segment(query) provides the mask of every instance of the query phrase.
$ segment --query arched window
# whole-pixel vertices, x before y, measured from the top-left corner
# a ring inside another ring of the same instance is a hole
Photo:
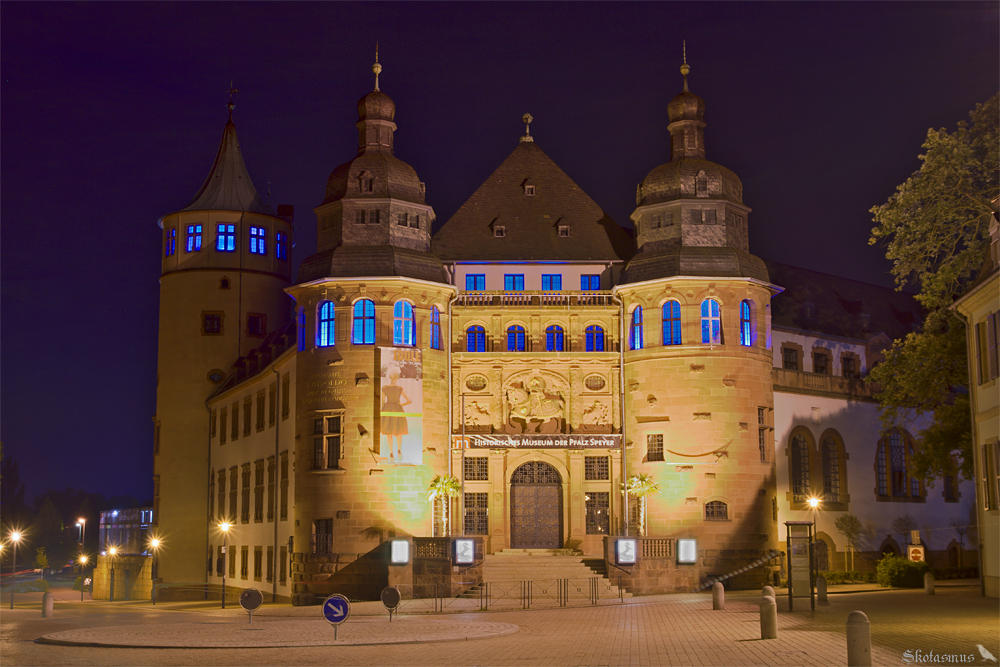
[[[562,327],[557,325],[551,325],[546,330],[546,351],[564,351],[564,332]]]
[[[472,326],[467,329],[466,334],[467,352],[485,352],[485,329],[481,326]]]
[[[643,318],[641,306],[637,306],[633,311],[632,316],[630,332],[630,349],[637,350],[643,348]]]
[[[662,312],[662,331],[663,345],[680,345],[681,341],[680,303],[676,301],[668,301],[663,305]]]
[[[335,315],[334,304],[329,301],[324,301],[319,304],[317,311],[317,326],[316,347],[327,347],[335,345]]]
[[[373,301],[366,299],[358,300],[354,305],[353,314],[353,319],[352,342],[355,344],[375,344],[375,310]]]
[[[519,325],[512,325],[507,330],[507,351],[525,351],[525,328]]]
[[[441,344],[440,312],[437,306],[432,306],[430,321],[430,345],[432,349],[442,349]]]
[[[753,303],[749,300],[742,300],[740,306],[740,342],[742,346],[750,346],[755,343],[754,312]]]
[[[728,520],[728,508],[726,503],[722,501],[711,501],[705,504],[705,520]]]
[[[396,345],[415,346],[415,326],[413,308],[409,302],[400,300],[395,303],[394,308],[393,343]]]
[[[597,325],[592,325],[587,327],[585,331],[586,343],[586,351],[590,352],[601,351],[605,351],[605,347],[604,332],[603,328]]]
[[[804,502],[810,497],[809,445],[804,435],[797,434],[792,437],[791,458],[791,467],[793,502]]]
[[[722,342],[721,337],[721,321],[719,303],[712,299],[707,299],[702,302],[701,309],[701,317],[702,343],[711,344],[719,344]]]
[[[830,503],[840,503],[841,485],[841,476],[838,444],[831,436],[823,439],[822,446],[823,481],[824,490],[823,501]]]

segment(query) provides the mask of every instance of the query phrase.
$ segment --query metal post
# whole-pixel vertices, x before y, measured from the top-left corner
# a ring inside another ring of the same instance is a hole
[[[229,555],[227,547],[227,531],[224,531],[223,560],[222,587],[222,593],[221,608],[225,610],[226,594],[226,583],[225,579]]]
[[[10,609],[13,610],[14,606],[14,596],[16,588],[16,554],[17,540],[12,538],[13,551],[12,558],[12,583],[11,592]]]

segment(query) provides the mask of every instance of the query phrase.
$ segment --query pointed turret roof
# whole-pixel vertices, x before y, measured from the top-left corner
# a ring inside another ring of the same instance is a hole
[[[614,261],[627,259],[632,253],[632,243],[626,231],[613,220],[561,169],[545,154],[531,138],[523,138],[518,146],[432,238],[432,250],[444,261]],[[495,231],[498,226],[503,226],[502,235]]]
[[[235,127],[230,113],[230,117],[225,127],[221,143],[216,157],[208,176],[200,189],[191,202],[181,211],[214,210],[222,210],[252,212],[275,216],[274,212],[260,197],[248,173],[240,148]]]

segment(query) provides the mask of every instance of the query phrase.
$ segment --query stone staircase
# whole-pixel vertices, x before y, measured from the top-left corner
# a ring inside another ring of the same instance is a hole
[[[588,599],[592,593],[590,580],[596,578],[600,598],[619,597],[631,597],[630,593],[620,590],[615,582],[608,579],[604,558],[596,556],[566,555],[566,551],[541,549],[505,549],[495,554],[485,556],[483,566],[483,584],[489,583],[496,589],[510,591],[518,582],[531,581],[538,590],[554,589],[558,580],[569,580],[568,599]],[[459,597],[471,599],[479,599],[485,586],[479,585],[465,592]]]

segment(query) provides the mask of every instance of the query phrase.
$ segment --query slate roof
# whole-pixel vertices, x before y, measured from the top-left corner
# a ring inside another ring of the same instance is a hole
[[[622,273],[619,284],[634,283],[674,276],[736,277],[752,278],[770,283],[768,271],[763,261],[754,255],[732,247],[700,246],[680,246],[663,250],[639,253],[632,258]]]
[[[785,289],[771,300],[773,326],[807,330],[865,340],[880,332],[885,332],[892,339],[902,338],[923,321],[924,313],[912,295],[891,289],[775,262],[764,260],[772,282]],[[864,327],[862,314],[868,314],[871,325]],[[807,317],[806,303],[812,303],[812,317]]]
[[[252,212],[275,216],[274,212],[260,197],[249,175],[241,153],[235,126],[231,119],[226,124],[218,152],[209,174],[201,188],[190,203],[181,211],[218,210]]]
[[[383,277],[398,276],[443,283],[448,283],[447,275],[439,259],[430,253],[386,245],[374,246],[346,246],[342,245],[332,250],[323,251],[306,258],[300,266],[297,283],[304,283],[330,277]]]
[[[533,142],[525,141],[520,143],[469,199],[439,230],[432,239],[432,250],[444,261],[614,261],[627,259],[634,251],[634,244],[628,233],[611,218]],[[505,236],[500,238],[494,236],[495,225],[505,226]],[[559,226],[570,226],[570,237],[559,237]],[[532,197],[525,194],[525,185],[535,186],[535,193]]]

